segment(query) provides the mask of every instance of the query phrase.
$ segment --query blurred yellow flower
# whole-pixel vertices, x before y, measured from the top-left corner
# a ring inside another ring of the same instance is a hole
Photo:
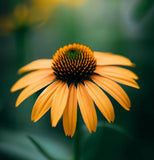
[[[98,108],[107,120],[109,122],[113,122],[115,117],[113,107],[111,102],[104,92],[105,91],[111,95],[124,109],[129,110],[131,106],[130,101],[128,96],[122,88],[116,82],[136,88],[140,88],[139,87],[135,80],[139,78],[132,71],[118,66],[127,66],[131,67],[135,65],[128,59],[122,56],[109,53],[105,53],[92,51],[89,47],[82,45],[74,43],[64,47],[57,50],[52,59],[42,59],[34,61],[19,69],[19,73],[33,71],[20,79],[15,83],[11,89],[11,93],[12,92],[25,88],[20,94],[16,102],[16,107],[18,107],[23,101],[34,93],[43,88],[47,86],[47,87],[40,95],[34,104],[31,116],[32,121],[36,122],[51,108],[51,123],[54,128],[63,115],[63,125],[65,134],[72,137],[74,134],[76,128],[77,116],[77,103],[84,121],[90,133],[93,131],[96,131],[97,123],[97,117],[94,102]]]
[[[35,6],[30,6],[30,7],[26,4],[18,4],[14,9],[13,13],[9,15],[5,16],[5,15],[2,17],[0,21],[1,21],[4,23],[0,23],[0,27],[1,31],[8,32],[17,31],[15,30],[26,28],[31,26],[38,22],[38,24],[42,21],[44,17],[43,18],[43,14],[40,14]]]
[[[47,10],[51,8],[50,7],[54,4],[58,4],[57,5],[61,4],[65,4],[73,7],[74,5],[74,7],[77,6],[83,5],[87,0],[42,0],[44,1],[40,0],[33,0],[33,3],[36,5],[41,7],[45,9],[47,7],[46,11]]]
[[[73,1],[69,0],[33,0],[28,3],[17,4],[12,14],[8,15],[1,16],[0,21],[0,30],[4,32],[10,32],[15,31],[22,28],[22,29],[26,27],[32,27],[32,25],[37,26],[39,26],[45,23],[51,15],[51,14],[55,8],[56,7],[62,3],[67,4],[73,7],[73,6],[77,6],[83,4],[85,0],[78,0]]]

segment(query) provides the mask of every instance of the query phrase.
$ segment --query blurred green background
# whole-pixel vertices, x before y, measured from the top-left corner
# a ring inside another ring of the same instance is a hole
[[[62,121],[59,122],[56,128],[52,128],[50,122],[50,113],[45,114],[39,121],[35,123],[31,122],[31,113],[32,107],[36,99],[40,92],[33,95],[26,100],[17,108],[15,108],[15,102],[20,91],[12,94],[10,93],[10,89],[14,82],[22,76],[17,74],[17,70],[22,66],[34,60],[44,58],[52,58],[52,55],[61,47],[70,43],[79,43],[87,45],[95,51],[110,52],[123,55],[129,58],[136,64],[136,68],[131,69],[139,76],[140,91],[138,90],[124,86],[123,87],[130,97],[132,105],[130,112],[125,111],[117,102],[110,97],[113,103],[115,110],[115,122],[112,124],[108,124],[102,115],[97,110],[99,122],[97,132],[89,134],[85,125],[82,129],[80,145],[82,160],[131,160],[149,160],[154,158],[153,154],[154,148],[154,107],[153,103],[154,93],[153,95],[154,87],[153,83],[154,75],[154,19],[153,20],[154,9],[153,0],[88,0],[82,1],[59,0],[55,3],[48,0],[41,1],[39,0],[30,1],[18,0],[2,0],[0,3],[0,69],[1,67],[0,90],[0,159],[5,160],[46,160],[47,158],[45,154],[39,150],[40,145],[53,159],[71,160],[73,157],[74,138],[66,137],[63,130]]]

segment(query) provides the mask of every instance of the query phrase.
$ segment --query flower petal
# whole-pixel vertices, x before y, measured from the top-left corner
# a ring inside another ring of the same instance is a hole
[[[131,67],[135,66],[129,59],[123,56],[119,55],[117,55],[110,53],[94,52],[94,55],[96,59],[97,65],[116,65],[131,66]]]
[[[33,108],[31,116],[31,120],[33,120],[35,122],[39,120],[51,107],[52,102],[55,92],[55,91],[60,83],[62,82],[60,81],[56,81],[54,82],[43,91],[37,99],[33,107]]]
[[[75,88],[74,84],[71,84],[69,88],[69,95],[66,107],[65,108],[63,115],[63,123],[65,134],[72,137],[74,134],[76,128],[77,116],[77,95],[76,86]]]
[[[99,73],[101,76],[108,78],[119,83],[129,86],[139,89],[140,88],[136,81],[128,77],[120,75],[118,75],[110,74],[112,75],[104,73],[103,74]]]
[[[11,89],[11,92],[14,92],[23,88],[24,88],[29,85],[39,80],[52,74],[53,72],[53,70],[51,69],[47,69],[43,70],[40,70],[32,72],[19,79],[13,86]]]
[[[52,64],[52,59],[38,59],[40,60],[36,60],[19,69],[18,72],[19,74],[30,71],[40,69],[50,69]]]
[[[63,114],[63,126],[66,137],[67,136],[71,135],[70,134],[69,122],[69,118],[68,115],[69,117],[68,112],[68,106],[66,106]]]
[[[23,101],[34,93],[46,86],[52,82],[55,78],[55,77],[54,75],[50,75],[50,76],[44,78],[38,81],[37,82],[30,85],[23,90],[18,97],[16,103],[16,107],[18,107]]]
[[[105,94],[98,86],[93,83],[89,81],[85,81],[84,84],[85,82],[85,86],[89,94],[94,101],[97,106],[106,119],[110,122],[113,122],[115,117],[114,111],[111,101],[109,99]]]
[[[82,83],[79,83],[77,87],[77,97],[79,105],[80,110],[84,121],[90,133],[93,131],[96,131],[97,123],[97,117],[95,108],[92,100],[87,91],[85,87]]]
[[[117,75],[129,77],[134,79],[138,79],[138,76],[134,73],[131,71],[127,69],[115,66],[97,66],[95,72],[100,73],[104,73],[112,75],[113,74],[114,75],[116,75],[119,76]]]
[[[68,95],[69,91],[67,83],[64,82],[58,85],[60,86],[58,87],[55,93],[55,97],[54,98],[52,107],[51,112],[51,122],[53,127],[55,127],[57,124],[63,113],[67,103]]]
[[[128,96],[124,90],[115,82],[107,78],[95,75],[90,78],[104,90],[110,94],[113,98],[119,102],[120,105],[121,103],[121,107],[122,105],[124,109],[129,110],[130,110],[130,106],[131,106],[130,100]]]

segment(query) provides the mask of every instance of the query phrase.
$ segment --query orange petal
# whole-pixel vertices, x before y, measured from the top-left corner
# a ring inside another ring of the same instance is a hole
[[[30,85],[23,90],[18,97],[16,103],[16,107],[18,107],[23,101],[34,93],[46,86],[52,82],[55,78],[56,77],[52,75],[47,77],[46,77],[38,81],[37,82]]]
[[[110,94],[113,98],[119,102],[120,105],[121,103],[121,106],[127,110],[130,110],[130,106],[131,106],[129,97],[128,96],[126,93],[118,84],[111,80],[107,78],[95,75],[96,76],[93,76],[90,78],[104,90]]]
[[[53,72],[53,70],[51,69],[47,69],[43,70],[40,70],[32,72],[26,75],[20,79],[15,83],[11,89],[11,92],[13,92],[26,87],[27,86],[39,80],[52,74]]]
[[[63,126],[66,137],[67,136],[71,135],[70,134],[69,122],[68,111],[68,106],[66,106],[63,114]]]
[[[114,111],[111,101],[109,99],[105,94],[98,86],[93,83],[89,81],[85,81],[84,84],[85,82],[85,86],[89,94],[94,101],[97,106],[106,119],[110,122],[113,122],[115,117]]]
[[[90,133],[93,131],[96,131],[97,123],[97,117],[95,108],[92,100],[87,91],[85,87],[82,83],[79,83],[77,87],[77,97],[79,105],[80,110],[84,121]]]
[[[76,86],[75,88],[74,84],[71,84],[69,88],[69,94],[67,104],[64,111],[63,116],[63,123],[65,134],[72,137],[74,134],[76,128],[77,116],[77,97]]]
[[[138,84],[137,85],[136,81],[128,77],[120,75],[110,74],[102,73],[104,74],[98,73],[102,76],[108,78],[119,83],[129,86],[139,89],[140,88]]]
[[[94,55],[96,59],[97,65],[116,65],[131,66],[131,67],[135,66],[129,59],[123,56],[117,55],[110,53],[94,52]]]
[[[67,103],[68,95],[69,91],[67,83],[63,82],[64,83],[59,84],[59,86],[56,91],[55,94],[55,96],[52,104],[51,115],[51,122],[53,127],[55,127],[57,124],[63,113]]]
[[[36,60],[19,69],[18,72],[19,74],[30,71],[34,70],[43,69],[50,69],[52,64],[52,59],[38,59],[40,60]]]
[[[138,76],[134,73],[131,71],[127,69],[115,66],[97,66],[95,72],[100,73],[104,73],[112,75],[116,75],[119,76],[117,75],[129,77],[134,79],[138,79]]]
[[[31,116],[31,120],[33,120],[35,122],[39,120],[51,107],[51,105],[54,95],[55,91],[60,83],[62,82],[60,81],[56,81],[54,82],[43,91],[37,99],[33,107],[32,113]]]

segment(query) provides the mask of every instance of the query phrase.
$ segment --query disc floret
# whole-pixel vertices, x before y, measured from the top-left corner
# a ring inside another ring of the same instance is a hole
[[[94,74],[94,71],[96,67],[96,60],[94,56],[94,52],[88,47],[84,45],[73,43],[75,44],[69,44],[68,46],[64,46],[64,47],[57,50],[53,57],[52,69],[54,70],[54,74],[56,75],[56,79],[58,79],[64,81],[68,83],[77,82],[77,83],[90,78],[90,76]]]

